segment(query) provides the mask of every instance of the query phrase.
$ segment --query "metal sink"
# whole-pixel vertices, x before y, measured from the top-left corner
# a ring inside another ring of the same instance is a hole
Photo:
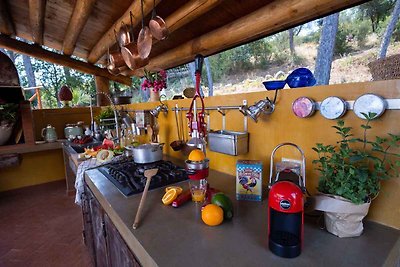
[[[68,146],[74,151],[77,153],[83,153],[85,148],[91,148],[102,144],[102,142],[98,141],[94,141],[89,143],[83,144],[77,144],[69,142],[68,141]]]

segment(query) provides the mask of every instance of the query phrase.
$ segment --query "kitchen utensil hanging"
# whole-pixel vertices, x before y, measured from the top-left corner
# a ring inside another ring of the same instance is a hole
[[[118,69],[119,73],[120,73],[128,69],[127,65],[125,64],[124,57],[123,59],[119,46],[118,49],[115,51],[110,53],[109,57],[110,59],[110,63],[112,64]],[[116,42],[118,43],[117,34],[115,30],[114,29],[114,34]]]
[[[173,141],[170,145],[171,147],[174,151],[178,151],[182,149],[184,147],[185,143],[183,140],[183,136],[182,138],[183,133],[181,133],[181,130],[179,120],[179,111],[178,104],[176,104],[175,109],[175,118],[177,129],[178,140]]]
[[[247,122],[247,118],[245,115],[243,124],[244,126],[244,132],[230,131],[226,131],[226,113],[219,108],[218,111],[222,116],[222,130],[218,130],[216,131],[210,130],[208,134],[208,140],[209,150],[216,152],[235,156],[248,153],[248,141]]]
[[[169,33],[165,22],[161,17],[156,14],[155,5],[155,0],[153,0],[153,5],[152,18],[149,23],[149,26],[152,36],[156,39],[160,41],[166,39]]]
[[[293,102],[292,106],[292,110],[295,115],[300,118],[306,118],[312,116],[316,109],[316,103],[311,98],[305,97],[299,97]]]
[[[141,0],[141,4],[142,22],[142,28],[139,33],[137,42],[137,46],[138,52],[139,54],[142,59],[146,59],[149,55],[151,51],[152,45],[152,36],[150,30],[150,28],[144,24],[144,0]]]
[[[129,69],[134,70],[145,66],[149,63],[149,59],[148,58],[144,58],[144,59],[139,55],[138,48],[138,44],[134,41],[133,34],[131,34],[131,42],[121,48],[121,53],[126,64],[129,68]],[[131,27],[131,33],[133,33],[133,15],[131,11],[130,13]]]
[[[117,75],[119,74],[119,70],[117,69],[113,63],[111,63],[110,54],[109,48],[108,47],[107,58],[108,63],[107,66],[107,70],[113,75]]]
[[[321,104],[320,105],[320,111],[322,116],[326,118],[331,120],[340,118],[341,117],[346,113],[347,109],[347,104],[342,98],[334,96],[330,96],[323,100]]]
[[[189,121],[189,127],[191,138],[187,144],[190,146],[195,147],[202,149],[205,154],[205,143],[204,139],[207,134],[206,127],[206,123],[204,122],[205,110],[203,97],[201,96],[200,91],[201,72],[204,58],[202,55],[196,55],[195,60],[195,65],[196,87],[196,91],[191,103],[188,113],[186,115]],[[201,111],[197,113],[197,105],[196,101],[198,97],[200,99],[201,107]]]

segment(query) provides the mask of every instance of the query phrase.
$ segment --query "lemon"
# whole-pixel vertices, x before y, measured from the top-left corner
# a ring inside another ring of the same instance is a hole
[[[178,194],[178,193],[177,189],[173,188],[166,192],[162,198],[162,201],[164,205],[169,205],[177,198]]]
[[[203,161],[205,159],[205,155],[204,154],[201,150],[197,149],[196,149],[192,151],[191,152],[188,157],[189,160],[192,161]]]
[[[169,186],[165,188],[165,192],[167,192],[172,189],[175,188],[177,191],[178,195],[180,195],[182,193],[183,189],[182,187],[176,186]]]
[[[201,217],[204,223],[210,226],[216,226],[222,223],[223,222],[224,214],[223,209],[217,205],[213,204],[207,204],[203,209],[201,213]]]

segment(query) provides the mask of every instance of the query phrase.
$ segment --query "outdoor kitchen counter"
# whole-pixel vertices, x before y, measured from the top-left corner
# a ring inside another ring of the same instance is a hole
[[[281,258],[271,253],[268,248],[267,229],[267,201],[260,202],[236,201],[234,197],[235,189],[235,178],[229,175],[210,170],[209,181],[213,187],[223,190],[233,200],[235,215],[232,221],[225,222],[221,225],[216,227],[208,227],[201,221],[199,208],[192,201],[178,208],[163,205],[161,201],[165,189],[161,188],[149,191],[138,230],[133,230],[132,226],[141,196],[140,194],[125,198],[111,182],[96,170],[88,170],[84,179],[129,246],[143,266],[276,266],[384,266],[395,266],[399,259],[400,247],[400,231],[372,222],[366,222],[364,234],[357,238],[349,238],[341,239],[319,229],[315,218],[308,219],[305,225],[304,234],[304,247],[300,256],[292,259]],[[187,182],[181,182],[182,187],[187,190]]]

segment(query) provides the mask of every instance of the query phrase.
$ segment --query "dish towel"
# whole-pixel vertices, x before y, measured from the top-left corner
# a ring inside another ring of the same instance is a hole
[[[118,156],[113,157],[111,161],[104,162],[100,162],[95,159],[97,158],[93,158],[86,160],[79,164],[77,171],[75,185],[76,191],[75,202],[76,204],[81,206],[82,204],[81,200],[81,196],[84,191],[84,175],[85,171],[96,167],[110,163],[121,161],[121,160],[123,156],[120,155]]]
[[[91,158],[79,164],[77,171],[75,185],[76,192],[75,203],[81,206],[82,205],[81,200],[81,196],[84,191],[84,175],[85,171],[91,168],[93,168],[101,164],[95,159],[97,158]]]

